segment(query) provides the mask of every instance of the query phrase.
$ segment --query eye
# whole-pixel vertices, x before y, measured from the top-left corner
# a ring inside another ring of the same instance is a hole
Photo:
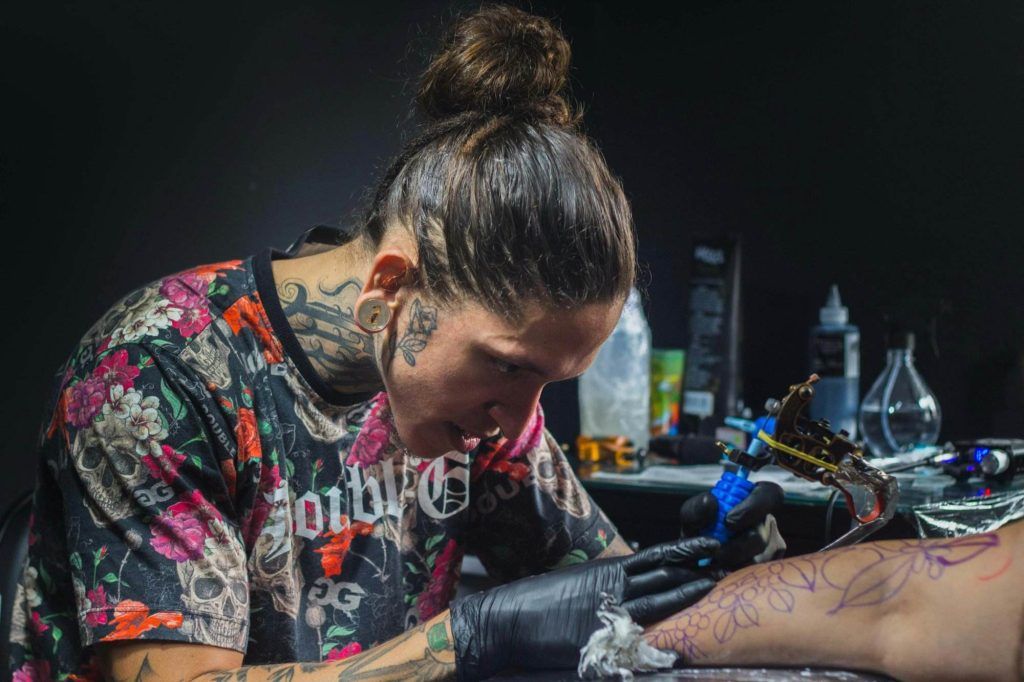
[[[515,374],[521,367],[497,358],[491,358],[498,372],[505,374]]]

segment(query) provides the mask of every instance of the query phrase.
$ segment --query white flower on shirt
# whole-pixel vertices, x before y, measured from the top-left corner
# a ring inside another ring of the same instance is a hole
[[[138,407],[142,400],[142,394],[133,388],[126,390],[120,384],[115,384],[110,387],[110,398],[108,403],[103,408],[104,417],[110,413],[122,420],[126,420],[131,414],[133,407]]]
[[[32,566],[27,566],[25,573],[24,588],[28,604],[33,608],[40,606],[42,602],[42,598],[38,588],[38,570]]]
[[[159,329],[164,329],[170,326],[173,322],[181,319],[184,311],[163,298],[159,298],[153,307],[147,311],[147,318],[153,326]]]
[[[104,420],[108,417],[115,418],[121,422],[123,429],[135,439],[135,453],[141,456],[148,455],[161,456],[160,442],[167,437],[168,433],[159,412],[160,400],[154,396],[144,396],[133,388],[126,390],[121,386],[114,384],[110,390],[110,401],[103,406]]]
[[[166,329],[174,322],[181,319],[184,311],[173,304],[155,291],[150,291],[136,303],[126,307],[124,316],[119,325],[110,335],[110,346],[137,341],[147,336],[157,336],[161,330]]]

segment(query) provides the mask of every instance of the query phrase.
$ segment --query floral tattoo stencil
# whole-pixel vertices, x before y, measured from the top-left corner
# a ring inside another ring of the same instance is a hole
[[[426,346],[428,338],[437,328],[437,308],[422,305],[420,299],[418,298],[413,301],[409,324],[404,334],[397,345],[408,365],[416,366],[416,354],[422,351]]]
[[[999,545],[999,537],[993,533],[938,541],[901,541],[895,544],[855,546],[836,551],[824,559],[801,557],[771,563],[748,572],[742,578],[719,585],[699,604],[678,614],[652,635],[652,643],[660,649],[677,649],[688,661],[707,657],[698,644],[698,637],[709,629],[719,645],[728,642],[740,629],[760,627],[762,614],[772,612],[793,614],[799,593],[835,593],[836,601],[826,614],[832,616],[846,609],[882,604],[897,596],[915,575],[938,581],[948,568],[967,563]]]

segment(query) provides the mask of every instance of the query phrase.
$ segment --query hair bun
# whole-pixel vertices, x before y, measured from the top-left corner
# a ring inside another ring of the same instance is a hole
[[[579,116],[561,95],[567,81],[571,50],[563,34],[549,20],[506,5],[487,5],[455,22],[443,37],[440,49],[422,76],[416,98],[417,106],[430,119],[442,119],[470,111],[481,111],[493,114],[523,113],[533,115],[544,121],[564,125],[575,125]]]

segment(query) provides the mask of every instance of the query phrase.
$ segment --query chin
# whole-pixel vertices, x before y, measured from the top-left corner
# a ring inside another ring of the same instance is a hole
[[[399,432],[399,437],[406,446],[410,453],[422,459],[435,459],[453,451],[452,443],[447,442],[447,434],[442,430],[440,435],[432,438],[426,438],[416,437],[421,434],[411,434],[408,439],[402,436],[400,429]]]

